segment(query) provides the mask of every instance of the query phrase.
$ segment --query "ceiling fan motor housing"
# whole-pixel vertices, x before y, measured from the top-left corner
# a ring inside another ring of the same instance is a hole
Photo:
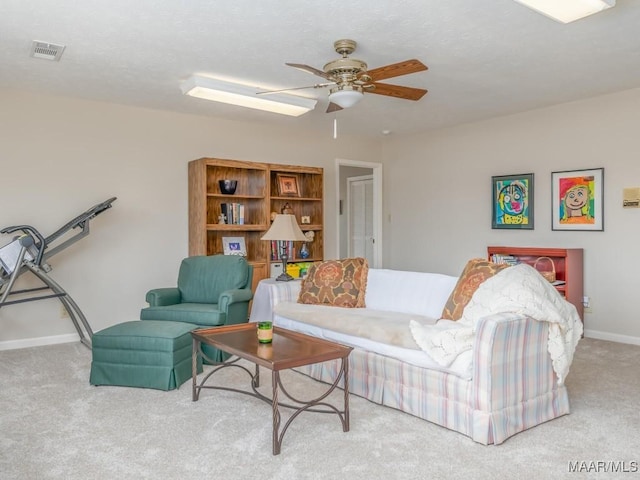
[[[366,72],[367,68],[367,64],[360,60],[348,58],[341,58],[328,63],[323,68],[324,72],[337,78],[345,82],[351,82],[357,79],[358,75],[363,72]]]

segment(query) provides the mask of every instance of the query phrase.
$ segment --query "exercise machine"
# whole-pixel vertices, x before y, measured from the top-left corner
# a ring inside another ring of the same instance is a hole
[[[0,307],[27,302],[56,298],[60,301],[74,325],[83,344],[90,348],[93,334],[91,327],[85,316],[71,296],[55,281],[48,275],[52,268],[47,262],[48,259],[90,234],[89,222],[96,216],[111,207],[117,197],[113,197],[105,201],[95,205],[67,223],[46,238],[34,227],[27,225],[10,226],[0,230],[0,234],[19,233],[9,243],[0,248]],[[13,290],[16,279],[25,272],[32,272],[45,286],[17,290]],[[18,295],[22,298],[9,299],[11,295]],[[40,293],[49,290],[48,294]]]

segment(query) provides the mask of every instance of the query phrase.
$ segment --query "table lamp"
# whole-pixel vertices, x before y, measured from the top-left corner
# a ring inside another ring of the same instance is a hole
[[[277,214],[270,228],[260,240],[274,240],[284,242],[289,241],[309,241],[298,225],[295,216],[290,214]],[[277,281],[288,281],[293,280],[293,277],[287,273],[287,262],[288,258],[286,249],[286,245],[283,243],[280,246],[281,251],[280,256],[283,266],[283,273],[276,278]]]

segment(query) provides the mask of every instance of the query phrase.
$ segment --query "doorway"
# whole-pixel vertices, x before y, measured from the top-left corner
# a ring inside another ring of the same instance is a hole
[[[348,244],[347,253],[348,257],[363,257],[367,259],[369,264],[373,264],[373,247],[375,240],[373,233],[373,175],[347,177],[347,234]]]
[[[336,201],[338,214],[337,218],[338,250],[339,258],[346,258],[350,256],[361,256],[367,258],[372,268],[382,268],[382,164],[341,159],[336,159],[337,183],[337,197]]]

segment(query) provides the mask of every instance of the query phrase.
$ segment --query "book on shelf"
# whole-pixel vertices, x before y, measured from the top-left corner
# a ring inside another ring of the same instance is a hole
[[[287,241],[271,240],[271,249],[270,256],[271,260],[280,260],[283,253],[287,255],[287,260],[293,260],[295,255],[293,241]]]
[[[515,265],[519,263],[519,259],[516,257],[512,255],[496,254],[492,254],[491,257],[491,261],[494,263],[498,264],[502,264]]]
[[[245,225],[245,205],[238,203],[221,203],[221,214],[224,215],[225,221],[226,224],[239,225]]]

